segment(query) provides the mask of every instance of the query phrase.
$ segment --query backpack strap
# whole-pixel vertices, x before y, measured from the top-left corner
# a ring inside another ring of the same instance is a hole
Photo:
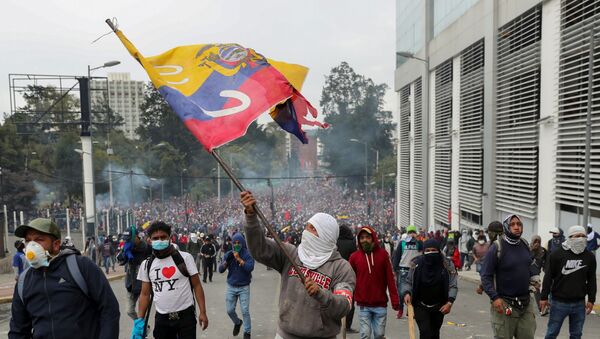
[[[89,293],[88,289],[87,284],[81,273],[79,266],[77,262],[77,258],[75,254],[67,255],[66,261],[68,270],[78,287],[79,287],[86,297],[89,297]]]
[[[152,263],[156,257],[155,257],[154,253],[147,258],[146,262],[146,266],[147,276],[150,277],[150,271]]]
[[[497,248],[497,254],[496,252],[497,260],[500,261],[501,259],[502,245],[501,238],[496,238],[498,239],[494,240],[493,244],[495,244]]]
[[[175,264],[180,271],[181,271],[183,275],[189,278],[190,278],[190,275],[184,260],[179,251],[175,250],[171,255]]]
[[[23,304],[24,304],[23,294],[24,284],[25,278],[31,267],[28,267],[19,275],[17,283],[17,292]]]

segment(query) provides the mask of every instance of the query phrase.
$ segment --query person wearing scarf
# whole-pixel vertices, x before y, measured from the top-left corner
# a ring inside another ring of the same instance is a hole
[[[434,238],[424,241],[424,254],[413,259],[410,268],[406,285],[402,293],[405,303],[414,305],[415,319],[419,328],[420,338],[425,339],[440,338],[440,329],[443,323],[444,316],[450,312],[457,295],[457,273],[453,263],[440,252],[440,244]]]
[[[580,225],[570,226],[567,233],[568,237],[562,245],[548,256],[547,271],[544,277],[540,304],[540,308],[545,309],[550,306],[550,313],[546,335],[547,339],[556,338],[559,334],[564,318],[569,317],[569,338],[581,338],[586,314],[589,314],[592,310],[596,295],[596,260],[594,255],[586,250],[587,240],[586,229]],[[550,292],[552,296],[552,303],[547,302]]]
[[[339,234],[339,227],[335,218],[325,213],[317,213],[307,220],[302,236],[302,240],[297,249],[294,245],[283,243],[282,247],[265,235],[264,227],[260,225],[254,208],[256,201],[251,192],[245,191],[240,194],[246,220],[245,228],[247,245],[255,260],[278,271],[281,275],[279,299],[279,318],[276,339],[289,339],[312,338],[335,339],[341,328],[341,320],[350,312],[356,277],[348,261],[344,260],[336,249],[336,244]],[[298,273],[287,258],[283,251],[287,252],[306,278],[306,282],[302,283]]]
[[[533,275],[531,271],[531,257],[529,247],[521,237],[523,230],[523,224],[520,217],[514,214],[506,217],[502,223],[503,235],[492,243],[484,260],[480,275],[483,288],[492,303],[491,308],[491,319],[494,338],[505,338],[534,339],[536,323],[533,305],[530,294],[530,279]]]

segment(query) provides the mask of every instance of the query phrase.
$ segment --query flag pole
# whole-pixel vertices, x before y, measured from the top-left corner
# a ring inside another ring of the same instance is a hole
[[[285,250],[282,242],[277,234],[263,213],[258,207],[256,202],[253,207],[257,215],[270,234],[292,265],[298,274],[303,284],[306,282],[305,277],[303,273],[287,251]],[[210,152],[219,164],[227,174],[241,192],[246,190],[241,183],[233,173],[229,166],[224,161],[215,149],[211,152]]]

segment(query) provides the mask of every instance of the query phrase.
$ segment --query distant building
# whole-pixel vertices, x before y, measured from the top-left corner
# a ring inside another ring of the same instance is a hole
[[[288,158],[292,176],[305,175],[310,175],[315,174],[319,168],[318,154],[320,145],[317,136],[316,130],[308,130],[307,133],[309,140],[309,144],[303,144],[294,136],[288,133],[286,136],[286,142]]]
[[[399,96],[398,145],[398,187],[397,194],[398,226],[416,225],[421,226],[482,227],[511,213],[522,216],[526,238],[536,233],[548,240],[550,227],[560,226],[564,229],[574,224],[600,224],[600,152],[600,123],[591,124],[591,179],[585,182],[586,120],[600,121],[600,88],[597,84],[600,68],[592,70],[595,83],[588,103],[590,60],[590,33],[600,20],[600,1],[544,0],[397,0],[397,66],[395,72],[395,89]],[[595,33],[595,66],[600,62],[600,33]],[[589,219],[583,220],[583,207],[588,205]],[[590,198],[583,199],[586,188]]]
[[[136,130],[140,125],[140,116],[141,112],[139,106],[143,101],[146,82],[142,81],[130,80],[130,73],[108,73],[109,101],[110,108],[124,119],[123,125],[118,128],[123,131],[128,139],[139,139]],[[101,93],[92,91],[92,101],[99,101],[98,97]],[[103,81],[93,82],[96,83],[106,83]],[[92,89],[95,87],[93,83]]]

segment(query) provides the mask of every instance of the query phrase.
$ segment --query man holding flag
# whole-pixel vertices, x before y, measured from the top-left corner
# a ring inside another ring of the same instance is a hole
[[[318,213],[309,219],[302,235],[302,241],[298,247],[285,243],[283,249],[278,246],[275,241],[266,237],[255,213],[255,200],[251,192],[246,191],[241,193],[241,200],[245,209],[246,221],[245,229],[248,246],[255,260],[275,269],[281,274],[279,309],[279,320],[276,339],[321,338],[334,339],[340,331],[342,318],[350,312],[356,279],[354,272],[348,262],[342,258],[336,248],[339,229],[337,222],[330,214]],[[297,271],[286,258],[283,251],[287,251],[299,266],[306,280],[303,285]]]
[[[155,87],[190,131],[204,147],[219,163],[241,192],[246,190],[214,149],[244,135],[249,125],[263,113],[268,112],[281,128],[294,135],[304,143],[309,143],[301,125],[319,126],[326,129],[327,125],[307,118],[309,112],[313,118],[317,118],[317,111],[299,92],[308,70],[302,66],[284,63],[268,59],[251,49],[235,44],[211,44],[179,46],[157,56],[146,58],[137,49],[110,20],[105,20],[129,52],[145,69]],[[311,218],[303,235],[303,245],[297,247],[283,245],[248,191],[244,192],[242,200],[246,210],[249,248],[255,247],[264,262],[268,261],[282,273],[282,287],[278,338],[290,339],[306,337],[315,338],[334,338],[339,333],[341,319],[349,312],[355,280],[355,275],[348,263],[341,258],[335,247],[339,228],[334,218],[321,212]],[[259,217],[274,238],[267,241],[258,222]]]

